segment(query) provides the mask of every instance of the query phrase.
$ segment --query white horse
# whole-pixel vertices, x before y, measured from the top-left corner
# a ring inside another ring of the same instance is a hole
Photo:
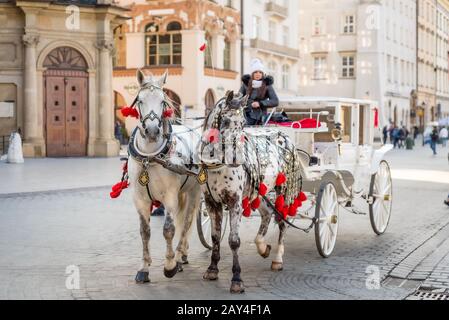
[[[289,138],[278,132],[265,129],[250,133],[245,132],[244,108],[247,102],[247,97],[234,96],[233,92],[229,92],[225,99],[221,100],[211,112],[205,122],[203,138],[201,143],[200,156],[202,163],[202,168],[199,176],[204,178],[205,182],[202,186],[205,202],[211,219],[213,248],[210,266],[202,278],[206,280],[218,280],[218,263],[220,259],[220,244],[223,207],[228,207],[230,216],[230,227],[229,244],[233,254],[233,276],[230,291],[234,293],[242,293],[245,289],[240,275],[241,271],[238,256],[238,250],[240,246],[239,230],[243,211],[258,209],[261,215],[261,223],[258,234],[255,240],[258,252],[263,258],[268,258],[272,247],[266,243],[265,238],[273,211],[260,198],[273,189],[282,201],[277,201],[276,207],[284,211],[290,209],[296,214],[295,206],[286,207],[284,203],[293,203],[297,196],[287,192],[286,181],[278,178],[286,173],[291,173],[290,190],[298,191],[299,171],[292,170],[295,164],[295,149]],[[275,257],[272,263],[272,271],[279,271],[283,269],[284,240],[286,225],[283,219],[278,219],[280,233]]]
[[[192,222],[199,209],[201,193],[196,178],[166,169],[162,162],[182,168],[191,167],[193,163],[193,152],[199,140],[199,134],[185,127],[172,125],[166,113],[169,106],[169,99],[162,90],[167,78],[167,72],[159,79],[155,79],[151,76],[146,77],[141,70],[137,70],[137,78],[141,88],[135,101],[139,112],[140,120],[130,140],[128,169],[131,188],[133,189],[133,200],[140,218],[140,231],[143,247],[142,265],[136,276],[136,283],[143,283],[150,282],[149,275],[149,267],[152,262],[149,243],[150,237],[150,216],[153,202],[159,202],[164,205],[166,214],[163,233],[167,246],[164,267],[164,275],[169,278],[174,277],[177,272],[182,270],[182,263],[187,264],[188,239],[191,229]],[[173,248],[173,240],[176,233],[180,233],[180,240],[175,252]]]

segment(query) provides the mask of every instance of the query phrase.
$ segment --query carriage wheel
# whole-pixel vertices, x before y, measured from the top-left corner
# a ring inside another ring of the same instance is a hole
[[[376,234],[381,235],[386,231],[390,220],[392,207],[392,180],[390,167],[386,161],[382,161],[376,174],[372,175],[371,180],[369,198],[373,200],[369,205],[370,219],[373,230]]]
[[[335,247],[338,230],[339,218],[339,206],[337,193],[334,185],[330,182],[323,182],[319,191],[316,204],[315,216],[316,220],[315,229],[315,240],[319,254],[324,258],[328,258],[332,253]]]
[[[197,216],[197,229],[200,241],[206,249],[212,250],[213,246],[212,247],[211,226],[211,221],[204,201],[202,199],[199,212]],[[221,241],[222,241],[226,233],[229,215],[226,211],[223,211],[222,228],[222,234]]]

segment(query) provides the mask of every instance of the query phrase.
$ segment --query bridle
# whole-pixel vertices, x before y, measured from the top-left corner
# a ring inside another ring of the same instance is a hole
[[[166,111],[172,107],[168,101],[165,93],[162,88],[154,84],[144,84],[140,89],[130,108],[137,107],[139,114],[139,119],[142,129],[145,130],[146,126],[145,121],[149,120],[153,121],[158,120],[158,128],[163,128],[163,138],[168,139],[171,134],[172,130],[172,126],[170,121],[162,116],[164,113]],[[152,92],[155,90],[159,90],[163,93],[164,99],[161,103],[162,105],[162,112],[160,117],[153,109],[148,115],[142,116],[143,114],[141,108],[142,102],[139,98],[140,93],[144,90],[149,90]],[[139,127],[139,132],[142,138],[145,138],[145,135]]]

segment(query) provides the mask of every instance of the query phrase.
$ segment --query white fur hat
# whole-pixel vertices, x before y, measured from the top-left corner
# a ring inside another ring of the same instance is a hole
[[[251,61],[251,65],[250,69],[251,73],[252,74],[257,71],[260,71],[265,74],[265,68],[261,60],[256,58]]]

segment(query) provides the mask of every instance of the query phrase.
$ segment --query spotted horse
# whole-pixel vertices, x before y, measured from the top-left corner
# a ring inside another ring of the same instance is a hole
[[[305,199],[305,195],[301,191],[301,178],[299,168],[299,156],[295,147],[288,137],[282,133],[264,128],[245,128],[244,109],[247,103],[247,98],[229,91],[224,99],[219,101],[205,120],[199,151],[201,164],[198,177],[212,225],[212,239],[213,245],[211,263],[203,277],[206,280],[217,280],[219,272],[218,265],[220,258],[220,244],[222,225],[223,209],[227,208],[230,215],[230,226],[229,245],[233,253],[232,281],[230,289],[231,293],[243,293],[245,289],[241,276],[241,267],[239,261],[238,252],[241,243],[239,234],[242,216],[249,217],[254,210],[259,210],[261,217],[261,224],[255,241],[258,252],[263,258],[268,258],[272,247],[266,243],[265,238],[273,213],[276,213],[276,221],[279,227],[279,235],[276,253],[271,265],[272,271],[281,271],[283,267],[284,241],[288,216],[295,216],[297,210]]]
[[[174,277],[178,271],[182,271],[182,264],[187,264],[188,244],[192,223],[199,209],[201,192],[196,179],[197,170],[194,166],[194,151],[200,139],[201,133],[183,126],[176,126],[172,124],[173,109],[170,104],[170,100],[163,91],[163,86],[166,82],[167,72],[159,79],[154,79],[152,75],[146,77],[142,71],[138,69],[137,78],[140,85],[140,90],[132,106],[122,109],[122,113],[136,117],[139,121],[131,136],[129,144],[129,159],[122,179],[123,187],[117,186],[110,196],[114,198],[118,197],[123,188],[128,188],[128,181],[133,190],[133,201],[140,218],[140,231],[143,247],[142,265],[135,278],[137,283],[149,283],[149,268],[152,262],[150,251],[150,216],[154,203],[160,203],[164,205],[166,213],[163,234],[167,244],[164,266],[164,275],[169,278]],[[175,252],[173,248],[173,242],[175,234],[179,234],[179,242]]]

